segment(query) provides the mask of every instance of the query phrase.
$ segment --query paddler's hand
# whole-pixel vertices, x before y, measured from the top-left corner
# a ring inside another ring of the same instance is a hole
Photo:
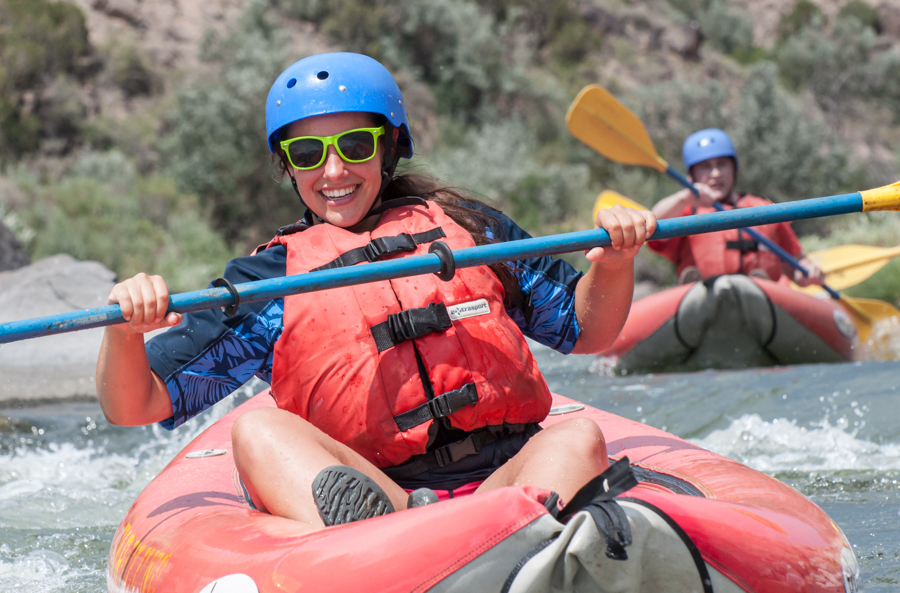
[[[697,207],[704,207],[709,208],[713,207],[715,202],[723,200],[726,196],[725,192],[718,189],[713,188],[706,184],[702,183],[695,183],[694,185],[699,192],[699,196],[695,196],[690,190],[682,190],[688,193],[693,204]]]
[[[809,275],[805,275],[799,270],[792,268],[793,276],[793,280],[798,286],[805,287],[811,285],[823,285],[825,281],[825,274],[814,262],[807,257],[803,257],[798,260],[802,267],[808,271]]]
[[[159,275],[151,276],[144,273],[139,274],[114,286],[108,298],[108,304],[119,304],[124,317],[129,323],[110,326],[117,330],[142,334],[161,328],[174,326],[181,323],[182,315],[174,312],[165,315],[168,307],[169,292],[164,279]]]
[[[593,263],[609,264],[633,259],[647,239],[655,232],[657,224],[656,216],[649,210],[637,210],[617,205],[611,208],[599,210],[595,223],[595,228],[603,228],[610,234],[611,246],[593,248],[586,253],[587,260]]]

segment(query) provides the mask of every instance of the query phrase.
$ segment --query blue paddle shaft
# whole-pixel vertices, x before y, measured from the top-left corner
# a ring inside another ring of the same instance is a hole
[[[661,220],[651,239],[663,239],[794,220],[860,212],[864,205],[859,192],[829,197]],[[442,263],[436,254],[427,254],[356,266],[245,283],[236,285],[241,303],[264,301],[291,295],[410,276],[440,272]],[[603,229],[590,230],[460,249],[453,252],[456,268],[463,268],[584,250],[610,244],[609,234]],[[100,307],[39,318],[0,324],[0,344],[42,336],[125,323],[119,305]],[[227,288],[222,287],[177,294],[170,297],[168,311],[182,313],[231,305],[235,300]]]
[[[809,272],[799,261],[778,245],[751,227],[743,229],[756,241],[763,244],[766,248],[782,260],[801,272],[804,276],[809,277]],[[692,192],[695,196],[699,197],[699,191],[693,184],[693,183],[676,170],[669,166],[666,171],[667,174]],[[834,299],[840,300],[840,293],[823,284],[823,288]],[[714,202],[715,209],[719,211],[726,211],[720,202]]]

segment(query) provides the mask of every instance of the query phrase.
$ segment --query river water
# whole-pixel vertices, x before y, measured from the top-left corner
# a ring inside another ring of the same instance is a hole
[[[553,391],[660,428],[774,476],[809,496],[835,520],[850,540],[860,561],[865,591],[900,591],[900,424],[897,409],[900,362],[875,362],[683,374],[608,376],[592,369],[594,357],[566,356],[535,346],[535,353]],[[144,486],[199,432],[261,387],[249,387],[171,434],[157,427],[121,428],[106,424],[96,404],[76,404],[1,411],[13,421],[0,424],[0,592],[105,592],[107,553],[117,525]]]

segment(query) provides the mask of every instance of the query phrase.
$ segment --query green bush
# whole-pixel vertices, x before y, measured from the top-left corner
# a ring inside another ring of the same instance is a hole
[[[596,187],[592,186],[588,167],[576,161],[568,163],[541,160],[534,150],[537,138],[520,119],[511,119],[470,130],[460,142],[460,147],[446,147],[436,152],[429,160],[432,172],[445,181],[459,185],[490,204],[505,211],[525,228],[538,233],[564,222],[570,217],[585,221],[589,220],[593,200],[598,192]]]
[[[2,76],[5,87],[10,90],[23,90],[33,88],[46,76],[52,77],[59,73],[77,74],[81,60],[91,52],[84,16],[76,6],[62,2],[50,2],[46,0],[0,0],[0,24],[2,28],[0,43]]]
[[[80,10],[72,4],[42,0],[0,0],[0,160],[10,161],[38,149],[42,134],[48,137],[60,129],[66,138],[78,125],[83,114],[65,98],[57,96],[51,103],[49,113],[42,113],[41,109],[46,107],[37,100],[43,87],[61,79],[66,80],[84,75],[86,60],[91,52],[84,17]],[[54,121],[42,128],[42,121],[48,117]],[[59,119],[63,114],[73,118],[64,122]]]
[[[172,180],[154,176],[144,177],[137,174],[133,163],[122,154],[116,151],[108,153],[85,153],[75,163],[60,182],[45,184],[34,178],[19,178],[19,186],[28,196],[29,206],[14,213],[18,222],[18,234],[34,260],[58,253],[67,253],[79,259],[100,261],[124,279],[140,271],[163,275],[173,290],[181,291],[201,288],[219,274],[225,262],[237,253],[228,247],[205,216],[195,196],[179,193]]]
[[[878,13],[875,8],[861,0],[852,0],[844,5],[839,12],[837,18],[840,19],[853,18],[857,20],[865,26],[873,29],[877,34],[881,29]]]
[[[162,90],[162,80],[148,63],[142,51],[133,45],[122,41],[118,41],[107,47],[108,60],[107,69],[112,80],[124,93],[127,97],[146,96],[155,94]]]
[[[256,245],[270,238],[278,227],[301,218],[303,211],[300,202],[289,188],[285,189],[277,180],[265,137],[265,103],[269,89],[286,64],[287,34],[276,26],[273,15],[264,2],[254,1],[232,31],[222,40],[210,34],[204,44],[203,57],[220,68],[218,77],[197,81],[178,90],[176,105],[168,117],[168,133],[161,143],[167,173],[177,180],[182,191],[199,196],[203,207],[211,212],[215,229],[219,229],[231,244]]]
[[[872,51],[875,45],[875,32],[855,19],[848,18],[838,20],[831,34],[827,36],[821,31],[806,27],[789,38],[776,50],[775,57],[782,79],[791,88],[797,90],[806,87],[812,92],[819,106],[826,111],[839,111],[852,101],[871,96],[872,92],[869,71]]]
[[[711,0],[668,0],[669,4],[673,7],[691,18],[695,19],[708,9],[711,3]]]
[[[729,6],[720,0],[717,0],[705,11],[698,18],[704,35],[711,45],[723,53],[731,55],[737,52],[746,53],[753,45],[753,21],[751,15],[739,9]]]
[[[777,84],[777,70],[772,63],[762,63],[750,69],[748,81],[741,87],[733,136],[741,162],[739,185],[745,190],[779,201],[835,194],[849,183],[848,152],[843,143],[822,121],[804,109],[803,105],[779,88]]]
[[[870,80],[872,91],[872,96],[891,111],[894,117],[894,124],[900,123],[900,48],[896,47],[879,55],[872,62],[870,72]]]
[[[821,29],[827,22],[827,18],[818,7],[818,6],[809,0],[798,0],[791,11],[783,15],[779,21],[778,34],[779,39],[783,41],[805,28]]]
[[[414,0],[398,3],[381,0],[365,3],[348,0],[338,0],[325,4],[317,0],[282,0],[290,13],[312,20],[343,49],[366,53],[386,64],[390,69],[410,71],[415,78],[431,87],[437,100],[437,111],[445,116],[469,123],[487,122],[496,117],[497,108],[517,103],[521,97],[531,95],[531,84],[526,73],[536,58],[535,49],[544,37],[549,41],[557,38],[543,30],[529,31],[528,26],[537,26],[528,18],[536,15],[519,7],[526,1],[484,2],[485,6],[470,0]],[[564,41],[556,40],[555,53],[560,59],[570,59],[576,51]],[[578,20],[552,17],[550,21],[561,28]],[[564,1],[546,3],[549,8],[543,14],[553,15]],[[576,33],[583,38],[585,33],[583,26]]]

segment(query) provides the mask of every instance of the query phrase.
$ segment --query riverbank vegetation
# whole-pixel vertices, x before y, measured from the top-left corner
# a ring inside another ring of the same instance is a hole
[[[733,136],[740,154],[739,189],[780,201],[840,193],[883,184],[900,177],[897,154],[900,135],[900,16],[891,6],[854,0],[841,4],[786,0],[774,19],[748,0],[594,0],[586,3],[573,0],[247,0],[235,18],[212,19],[193,43],[191,68],[167,59],[147,44],[154,27],[170,27],[172,39],[185,34],[144,14],[83,13],[73,2],[0,0],[0,164],[4,168],[0,211],[34,258],[60,251],[102,262],[124,277],[139,269],[166,275],[177,290],[200,287],[216,276],[225,259],[267,240],[276,228],[302,215],[298,201],[270,162],[264,138],[264,101],[271,82],[288,63],[319,50],[362,51],[382,61],[395,73],[410,105],[417,155],[405,168],[434,174],[507,212],[533,234],[588,228],[592,201],[603,188],[616,189],[648,206],[679,188],[656,172],[612,164],[574,140],[565,129],[564,114],[579,88],[591,82],[603,84],[639,114],[662,155],[679,169],[683,137],[700,127],[722,127]],[[807,249],[848,242],[900,245],[900,227],[883,216],[798,224]],[[650,279],[669,278],[659,260],[648,257],[640,267]],[[882,281],[878,297],[896,300],[900,287]],[[142,10],[151,11],[155,2],[144,0]]]

